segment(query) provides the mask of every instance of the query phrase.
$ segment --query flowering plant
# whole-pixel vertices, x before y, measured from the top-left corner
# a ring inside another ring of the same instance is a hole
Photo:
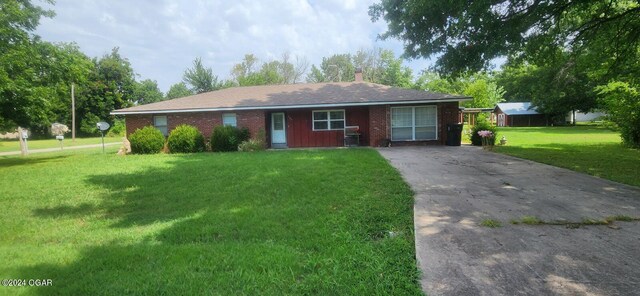
[[[482,144],[483,148],[488,149],[490,149],[493,145],[493,140],[492,142],[494,136],[493,132],[492,132],[488,130],[482,130],[477,132],[478,134],[482,139]]]
[[[478,135],[479,135],[483,138],[492,137],[493,135],[493,133],[491,131],[487,130],[480,130],[482,131],[478,131]]]

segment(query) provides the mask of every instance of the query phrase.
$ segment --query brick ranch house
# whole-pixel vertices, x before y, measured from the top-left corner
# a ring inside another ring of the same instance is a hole
[[[112,111],[112,115],[125,115],[127,135],[144,126],[155,126],[166,135],[179,124],[195,125],[208,139],[214,127],[222,124],[248,128],[253,138],[261,130],[265,131],[267,144],[273,148],[300,147],[335,147],[344,145],[345,127],[358,127],[359,145],[374,146],[386,145],[389,141],[394,144],[445,144],[447,124],[458,123],[459,102],[472,98],[391,87],[378,84],[363,82],[359,74],[355,82],[278,85],[236,87]]]

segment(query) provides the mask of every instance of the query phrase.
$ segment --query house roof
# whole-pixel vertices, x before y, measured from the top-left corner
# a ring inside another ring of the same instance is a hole
[[[339,83],[328,83],[300,84],[235,87],[164,101],[122,109],[115,110],[110,113],[114,115],[211,111],[262,109],[313,108],[320,107],[338,107],[364,105],[403,104],[434,102],[446,102],[470,100],[473,98],[468,97],[400,88],[365,82],[341,82]]]
[[[497,103],[496,109],[500,109],[504,113],[508,115],[533,115],[540,114],[536,110],[536,108],[531,106],[531,102],[512,102],[508,103]]]

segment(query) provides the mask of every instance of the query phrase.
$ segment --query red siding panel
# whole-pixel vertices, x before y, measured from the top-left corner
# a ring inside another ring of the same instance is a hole
[[[301,109],[299,110],[289,110],[285,111],[287,118],[287,135],[288,147],[338,147],[344,145],[344,134],[342,130],[322,131],[313,131],[312,122],[312,112],[318,110],[335,110],[333,109]],[[363,134],[361,140],[361,145],[368,145],[369,115],[368,107],[355,107],[351,108],[344,108],[345,112],[346,126],[359,126]]]

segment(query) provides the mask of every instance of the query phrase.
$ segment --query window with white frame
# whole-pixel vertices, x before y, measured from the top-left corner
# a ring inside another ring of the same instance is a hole
[[[437,106],[420,106],[418,107],[391,107],[391,135],[393,141],[431,140],[437,140]]]
[[[326,130],[343,130],[345,125],[345,114],[344,110],[324,110],[320,111],[313,111],[313,131]]]
[[[164,136],[167,136],[168,132],[167,125],[167,116],[161,115],[163,116],[155,116],[153,117],[154,127],[159,130],[161,131]]]
[[[223,113],[222,118],[223,116],[223,125],[227,126],[231,126],[236,127],[237,125],[236,113]]]

